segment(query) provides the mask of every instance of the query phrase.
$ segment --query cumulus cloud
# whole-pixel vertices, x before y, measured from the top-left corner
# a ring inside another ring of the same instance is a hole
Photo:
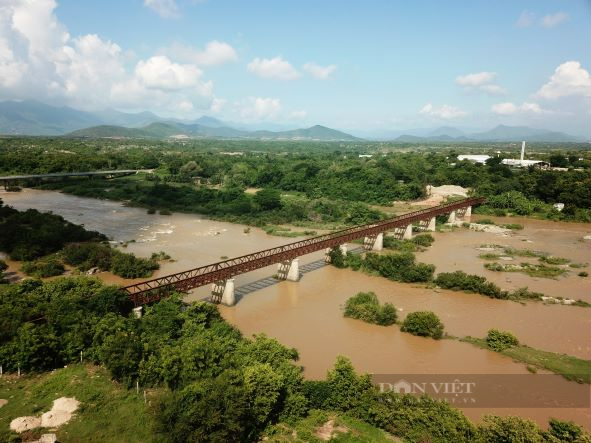
[[[522,28],[530,27],[535,24],[536,16],[534,13],[527,10],[523,10],[525,11],[522,11],[516,23],[516,26]]]
[[[141,60],[137,65],[135,69],[135,75],[147,88],[173,91],[199,86],[202,71],[194,65],[183,65],[171,62],[166,56],[155,56],[145,61]]]
[[[211,112],[216,114],[220,113],[225,106],[228,100],[215,97],[212,100],[211,104],[210,109]]]
[[[193,63],[199,66],[213,66],[238,61],[238,56],[236,50],[228,43],[214,40],[207,43],[203,50],[198,50],[186,45],[179,43],[173,43],[170,47],[165,49],[164,52],[173,58],[184,62]]]
[[[567,13],[561,11],[554,14],[550,14],[545,16],[541,19],[540,26],[547,28],[552,28],[560,25],[568,20],[569,16]]]
[[[283,80],[294,80],[300,77],[300,73],[287,61],[280,56],[270,59],[262,59],[257,57],[248,64],[247,69],[260,77],[265,78]]]
[[[456,77],[456,84],[463,87],[464,89],[472,91],[482,91],[491,95],[501,95],[506,94],[505,89],[494,83],[497,76],[497,74],[493,72],[485,72],[473,73]]]
[[[249,97],[249,98],[242,102],[237,104],[236,108],[241,118],[248,121],[255,121],[268,120],[277,117],[281,109],[281,104],[278,98]]]
[[[588,71],[581,66],[580,62],[576,61],[567,61],[557,67],[554,73],[550,78],[549,82],[543,85],[537,93],[537,96],[546,99],[555,99],[570,96],[576,96],[591,97],[591,76]]]
[[[144,0],[144,6],[152,10],[162,17],[165,18],[175,18],[179,16],[179,9],[177,4],[175,0]]]
[[[322,66],[311,62],[304,64],[303,69],[310,74],[320,80],[325,80],[329,78],[332,73],[336,70],[337,66],[332,64],[327,66]]]
[[[527,114],[546,114],[551,112],[541,108],[540,104],[529,102],[524,102],[520,105],[517,105],[511,102],[505,102],[496,104],[491,107],[492,112],[498,115],[504,115]]]
[[[431,103],[427,103],[419,112],[421,114],[442,119],[452,119],[462,117],[468,114],[457,107],[445,104],[439,107],[434,107]]]
[[[190,112],[199,109],[209,109],[213,98],[213,83],[203,80],[203,71],[193,63],[174,63],[168,57],[160,55],[137,61],[132,69],[128,68],[128,58],[124,50],[116,43],[106,40],[95,34],[84,35],[72,38],[53,13],[57,3],[53,0],[3,0],[0,4],[0,97],[7,98],[46,100],[55,104],[67,104],[81,109],[92,110],[113,106],[129,110],[136,110],[150,107],[156,111],[170,114]],[[206,61],[213,61],[208,45],[204,52],[208,54]]]
[[[560,25],[564,23],[569,19],[569,15],[562,11],[557,12],[553,14],[548,14],[542,17],[538,20],[536,14],[525,9],[520,15],[516,23],[516,27],[525,28],[531,27],[537,24],[541,27],[546,28],[553,28]]]
[[[303,110],[298,110],[300,111],[293,111],[290,115],[290,119],[296,120],[300,120],[306,118],[307,116],[307,111]]]

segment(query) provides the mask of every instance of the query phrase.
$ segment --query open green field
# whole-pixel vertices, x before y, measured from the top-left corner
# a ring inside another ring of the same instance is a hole
[[[73,397],[82,403],[70,422],[60,427],[56,432],[59,441],[63,443],[74,442],[118,442],[125,443],[140,442],[144,443],[153,441],[152,415],[149,410],[155,396],[153,392],[147,394],[147,402],[144,404],[143,391],[136,395],[136,390],[127,390],[118,383],[111,380],[111,376],[105,369],[90,365],[71,365],[67,367],[39,375],[23,376],[19,378],[12,376],[0,378],[0,398],[8,400],[7,404],[0,409],[0,442],[10,441],[9,425],[12,420],[18,417],[30,415],[39,415],[51,409],[53,401],[61,397]],[[21,435],[25,442],[38,437],[42,434],[50,431],[40,428]]]

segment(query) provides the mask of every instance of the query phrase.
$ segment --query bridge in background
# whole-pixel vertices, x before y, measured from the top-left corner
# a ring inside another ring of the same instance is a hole
[[[98,171],[82,172],[60,173],[36,174],[25,175],[0,176],[0,181],[6,189],[12,184],[17,182],[33,180],[38,181],[46,179],[55,178],[80,177],[87,177],[89,178],[99,176],[103,176],[108,179],[118,177],[136,174],[140,172],[145,172],[150,173],[154,170],[110,170],[108,171]]]
[[[157,301],[175,291],[186,292],[192,289],[212,284],[212,301],[229,305],[235,304],[234,276],[279,263],[278,279],[296,281],[300,278],[298,257],[322,250],[326,250],[326,260],[329,260],[331,249],[339,247],[346,253],[346,242],[364,238],[364,249],[369,250],[382,250],[385,232],[393,232],[394,236],[403,239],[411,239],[413,224],[426,231],[435,231],[435,217],[449,214],[448,222],[454,222],[458,219],[470,216],[472,206],[483,203],[485,199],[477,196],[409,213],[393,218],[330,233],[222,261],[190,270],[137,283],[123,288],[137,307]]]

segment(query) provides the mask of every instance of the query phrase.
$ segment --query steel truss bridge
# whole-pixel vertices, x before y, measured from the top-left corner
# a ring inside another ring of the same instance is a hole
[[[486,199],[482,197],[473,197],[421,210],[373,223],[354,227],[322,235],[226,260],[189,270],[149,280],[122,288],[130,297],[137,307],[157,301],[174,291],[183,292],[210,284],[223,282],[237,275],[276,264],[285,262],[314,252],[337,247],[348,242],[362,238],[375,236],[388,231],[404,228],[418,222],[424,222],[440,215],[450,214],[455,211],[461,212],[472,206],[482,204]]]

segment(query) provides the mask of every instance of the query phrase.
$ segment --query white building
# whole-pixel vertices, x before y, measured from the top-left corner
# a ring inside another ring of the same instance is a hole
[[[488,155],[458,155],[458,161],[468,160],[469,161],[477,163],[485,164],[486,160],[487,160],[491,157]]]

